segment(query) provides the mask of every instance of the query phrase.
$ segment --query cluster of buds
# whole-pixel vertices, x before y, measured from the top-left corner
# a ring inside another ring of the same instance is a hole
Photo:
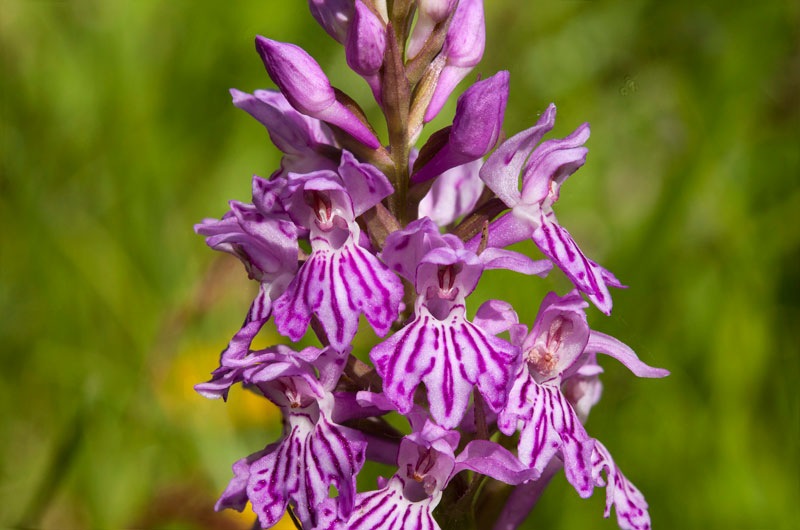
[[[289,512],[299,529],[434,529],[477,525],[474,507],[495,495],[506,503],[491,524],[497,529],[515,529],[528,514],[550,477],[561,469],[582,498],[598,487],[606,488],[606,518],[614,504],[620,528],[643,530],[651,525],[643,495],[622,474],[603,445],[588,434],[583,425],[601,393],[599,353],[615,358],[639,377],[664,377],[668,371],[646,366],[626,344],[588,327],[585,298],[607,315],[613,306],[608,287],[623,287],[611,272],[586,257],[552,211],[564,180],[584,164],[589,128],[585,123],[564,139],[542,139],[554,127],[555,106],[548,107],[534,126],[502,141],[502,124],[509,91],[509,72],[502,71],[474,83],[458,97],[453,124],[432,134],[420,149],[415,148],[424,126],[437,115],[458,84],[482,58],[485,38],[483,0],[309,0],[310,11],[327,33],[344,46],[348,66],[367,81],[388,125],[388,145],[383,144],[356,101],[332,86],[319,64],[300,47],[257,36],[256,48],[278,90],[232,91],[233,103],[260,121],[283,156],[280,167],[268,178],[252,177],[252,204],[233,201],[222,219],[207,219],[195,227],[211,248],[236,255],[260,287],[242,326],[223,351],[210,381],[195,386],[202,396],[226,398],[232,385],[242,384],[281,408],[284,434],[278,440],[233,465],[234,476],[215,508],[243,510],[249,501],[262,529],[272,527]],[[468,316],[467,300],[486,270],[507,269],[523,275],[546,276],[555,264],[575,286],[571,293],[546,295],[530,329],[520,322],[509,302],[488,300]],[[279,334],[296,343],[312,331],[319,345],[297,350],[284,343],[254,351],[252,341],[271,317]],[[397,466],[393,476],[380,479],[371,491],[358,491],[356,478],[367,460]],[[369,351],[352,351],[362,316],[380,339]],[[530,239],[545,257],[537,261],[505,247]],[[393,411],[408,419],[405,432],[384,417]]]

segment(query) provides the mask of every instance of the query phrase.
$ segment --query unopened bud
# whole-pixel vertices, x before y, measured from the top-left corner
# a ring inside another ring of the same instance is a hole
[[[449,27],[448,32],[442,52],[447,58],[446,64],[438,80],[437,87],[425,116],[426,123],[432,120],[439,112],[452,92],[458,84],[481,60],[485,46],[485,22],[482,0],[460,0],[457,8]]]
[[[423,166],[412,175],[412,183],[423,182],[439,175],[449,169],[469,162],[484,156],[495,146],[500,133],[508,96],[509,72],[501,71],[491,77],[474,84],[459,98],[453,124],[446,144]]]
[[[340,43],[344,43],[347,38],[348,29],[352,20],[354,11],[352,0],[309,0],[308,3],[311,14],[328,34]]]
[[[258,36],[256,40],[256,47],[272,80],[276,83],[290,104],[300,112],[337,126],[357,140],[374,149],[380,148],[380,142],[371,130],[355,115],[337,100],[336,93],[320,66],[308,53],[298,46],[288,43],[283,43]]]

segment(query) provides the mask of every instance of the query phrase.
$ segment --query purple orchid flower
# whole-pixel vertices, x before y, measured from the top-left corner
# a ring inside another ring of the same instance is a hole
[[[253,177],[252,203],[232,202],[223,219],[206,219],[195,227],[210,247],[237,256],[259,288],[245,320],[222,353],[211,380],[194,387],[205,396],[226,398],[232,385],[240,383],[275,404],[283,415],[282,437],[233,465],[234,475],[215,507],[242,510],[251,503],[261,528],[274,526],[289,510],[297,526],[310,530],[438,530],[433,509],[449,501],[466,471],[515,486],[494,526],[496,530],[517,528],[560,468],[582,498],[604,486],[607,518],[613,505],[622,530],[650,530],[645,498],[621,472],[606,448],[588,434],[583,425],[603,393],[597,354],[612,355],[639,377],[664,377],[667,371],[645,365],[627,345],[589,328],[585,311],[590,301],[608,315],[613,307],[609,287],[623,287],[614,275],[586,257],[552,211],[564,181],[585,163],[589,128],[585,123],[564,139],[541,140],[554,127],[555,107],[551,105],[537,124],[498,145],[508,98],[509,74],[505,70],[473,84],[458,98],[452,125],[432,134],[420,151],[413,146],[459,84],[482,58],[485,45],[484,0],[307,0],[312,15],[343,48],[348,67],[366,80],[383,112],[390,145],[384,146],[356,101],[333,87],[317,61],[297,45],[256,37],[256,49],[278,90],[232,91],[233,103],[263,124],[282,156],[280,167],[269,180]],[[576,287],[567,296],[546,295],[530,333],[510,303],[489,299],[468,319],[467,303],[485,270],[500,269],[543,276],[557,264]],[[253,341],[270,317],[281,335],[300,341],[311,328],[321,344],[296,351],[285,344],[253,351]],[[398,468],[373,491],[356,492],[356,477],[367,459]],[[351,352],[363,316],[380,338],[368,353],[373,367]],[[453,514],[462,501],[496,502],[502,491],[469,487],[469,495],[438,509]],[[548,259],[536,261],[505,247],[531,238]],[[409,420],[410,430],[400,430],[385,414],[398,412]]]
[[[464,470],[471,470],[513,485],[519,484],[537,478],[536,472],[524,465],[510,452],[498,444],[487,440],[474,440],[468,443],[459,456],[454,455],[461,435],[456,431],[447,429],[431,421],[421,407],[415,407],[407,415],[413,432],[401,441],[397,459],[398,472],[388,480],[379,479],[379,490],[357,494],[354,508],[349,518],[337,517],[329,501],[318,530],[435,530],[440,528],[432,513],[441,500],[443,491],[454,476]],[[384,409],[393,409],[392,405],[385,397],[365,392],[359,392],[359,400]]]
[[[500,135],[506,105],[508,97],[509,75],[508,71],[501,71],[491,77],[475,83],[459,97],[453,124],[447,134],[447,140],[438,152],[418,169],[415,165],[411,180],[415,184],[431,179],[454,167],[479,159],[493,149]]]
[[[476,386],[493,410],[498,410],[505,402],[509,380],[519,361],[518,349],[504,340],[489,334],[466,319],[465,299],[474,289],[484,269],[506,268],[527,274],[546,274],[549,268],[547,263],[537,262],[514,252],[491,248],[479,256],[465,249],[459,239],[451,235],[441,236],[431,219],[426,218],[410,223],[407,228],[391,234],[387,239],[382,256],[390,267],[415,285],[417,296],[414,321],[371,350],[370,357],[384,381],[384,391],[402,414],[411,411],[413,391],[422,382],[426,384],[432,417],[445,428],[455,428],[464,416],[472,387]]]
[[[254,386],[267,398],[280,408],[284,417],[284,433],[279,441],[233,465],[234,477],[216,505],[218,511],[229,507],[241,511],[249,500],[263,528],[269,528],[279,522],[290,502],[303,525],[310,528],[317,524],[318,508],[328,497],[331,484],[337,488],[338,496],[331,500],[338,517],[346,518],[350,515],[355,501],[356,475],[364,463],[365,442],[360,432],[332,422],[334,399],[332,392],[344,364],[344,356],[331,348],[320,350],[312,347],[296,353],[284,345],[252,354],[243,365],[243,382]]]
[[[303,175],[290,174],[289,192],[284,200],[286,208],[297,225],[310,231],[311,254],[284,293],[275,303],[276,314],[275,321],[279,331],[293,340],[299,340],[305,333],[313,313],[318,317],[331,345],[340,350],[348,345],[357,331],[359,315],[363,314],[378,334],[385,335],[398,315],[403,289],[401,281],[373,254],[360,244],[361,230],[355,219],[392,192],[392,188],[385,176],[372,166],[358,162],[349,152],[344,150],[338,172],[318,171]]]
[[[293,107],[302,113],[321,120],[338,127],[368,147],[376,149],[381,146],[380,142],[372,131],[351,111],[336,99],[336,93],[318,63],[303,49],[293,44],[278,42],[258,35],[256,39],[256,47],[270,76]]]
[[[502,247],[531,237],[540,250],[560,267],[578,289],[585,293],[600,310],[607,314],[611,313],[612,301],[607,286],[624,287],[613,274],[585,256],[567,231],[558,224],[552,208],[559,196],[560,188],[566,178],[583,165],[588,151],[583,145],[589,136],[589,126],[585,123],[564,139],[547,141],[533,148],[554,125],[556,108],[551,104],[535,126],[505,141],[487,160],[480,172],[481,177],[489,188],[512,210],[492,224],[494,229],[488,245]],[[476,246],[478,241],[472,241],[470,246]],[[520,190],[520,174],[522,174],[522,185]]]
[[[561,390],[561,384],[567,378],[577,373],[584,364],[585,354],[603,353],[618,359],[636,375],[642,377],[663,377],[669,374],[666,370],[651,367],[643,363],[630,348],[613,338],[589,329],[584,310],[588,305],[575,290],[562,298],[550,292],[543,301],[530,335],[524,325],[513,325],[509,330],[513,342],[521,347],[524,361],[516,374],[506,407],[498,414],[498,428],[507,436],[520,429],[519,452],[520,460],[541,473],[554,456],[559,455],[563,461],[567,479],[583,498],[591,495],[595,482],[592,470],[592,458],[596,442],[588,436],[578,416]]]
[[[340,151],[328,126],[319,120],[300,113],[294,109],[280,92],[272,90],[258,90],[252,95],[233,89],[231,91],[234,105],[250,114],[265,126],[273,143],[284,155],[281,161],[281,168],[272,175],[272,180],[285,176],[287,172],[306,173],[322,169],[336,169]]]
[[[259,291],[250,308],[244,323],[220,355],[220,367],[213,372],[211,381],[194,386],[199,393],[210,398],[227,397],[228,388],[240,378],[240,371],[233,366],[248,354],[251,343],[272,313],[273,301],[283,294],[295,275],[298,255],[297,229],[276,202],[282,183],[267,181],[258,177],[253,177],[253,204],[246,204],[231,200],[231,210],[225,214],[221,220],[207,219],[195,226],[196,233],[206,236],[206,243],[212,248],[232,254],[241,260],[250,278],[259,282]]]

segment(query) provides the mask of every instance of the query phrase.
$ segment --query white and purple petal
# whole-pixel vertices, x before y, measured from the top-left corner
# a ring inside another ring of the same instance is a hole
[[[386,239],[381,257],[390,269],[399,274],[411,282],[415,283],[417,266],[426,254],[432,249],[447,246],[447,241],[439,232],[438,228],[430,218],[424,217],[410,223],[404,228],[391,233]]]
[[[478,308],[472,321],[476,325],[493,335],[497,335],[505,331],[509,331],[512,326],[518,325],[519,319],[517,314],[512,305],[507,302],[499,300],[487,300]],[[521,341],[516,343],[521,344]]]
[[[317,315],[332,346],[340,350],[347,347],[357,331],[359,315],[363,314],[379,335],[385,335],[396,318],[403,293],[402,282],[373,255],[357,245],[349,243],[337,250],[327,249],[316,250],[302,266],[284,294],[274,302],[275,322],[280,332],[295,341],[300,339],[306,331],[312,315]]]
[[[352,201],[353,214],[356,218],[367,211],[393,192],[393,187],[385,175],[375,167],[370,164],[360,162],[348,151],[344,149],[338,171],[340,178]]]
[[[606,502],[604,517],[609,518],[612,504],[616,507],[617,523],[622,530],[650,530],[651,524],[647,503],[642,494],[622,473],[615,463],[608,451],[599,441],[595,441],[594,452],[592,456],[592,471],[596,486],[606,486]],[[606,478],[601,477],[604,470],[606,474]]]
[[[484,269],[505,269],[528,275],[536,275],[542,277],[547,276],[553,265],[549,260],[533,260],[527,256],[514,251],[498,248],[488,247],[479,256],[484,265]]]
[[[422,306],[418,311],[418,317],[410,324],[373,349],[370,354],[378,372],[384,379],[384,391],[402,414],[411,410],[414,390],[422,382],[426,384],[431,413],[435,421],[445,428],[455,428],[464,416],[472,388],[476,386],[491,408],[497,411],[503,406],[510,377],[519,361],[518,348],[497,337],[490,335],[465,319],[463,306],[455,306],[445,320],[438,320]]]
[[[406,483],[396,475],[380,490],[358,494],[355,508],[346,525],[339,527],[351,530],[440,530],[439,526],[433,517],[432,512],[441,499],[441,493],[424,499],[413,501],[406,498],[403,491]]]
[[[283,94],[274,90],[256,90],[252,95],[232,88],[230,92],[235,106],[247,112],[262,124],[267,130],[272,141],[278,149],[287,155],[296,155],[295,160],[300,161],[302,156],[307,158],[317,152],[320,145],[335,145],[332,133],[323,122],[300,113],[292,107]]]
[[[252,304],[245,321],[239,331],[233,336],[225,350],[220,354],[220,365],[212,374],[212,379],[207,382],[195,385],[194,389],[203,396],[211,399],[220,398],[227,399],[228,392],[231,386],[242,380],[242,368],[234,365],[239,361],[243,360],[249,353],[252,342],[269,317],[271,309],[269,297],[262,283],[259,293]]]
[[[340,515],[347,516],[352,509],[355,496],[355,477],[363,464],[365,445],[356,431],[329,422],[322,414],[316,422],[312,415],[298,412],[290,414],[287,423],[287,434],[282,441],[271,446],[272,450],[253,463],[250,468],[247,489],[247,495],[263,527],[274,526],[283,515],[289,502],[294,505],[295,512],[303,524],[310,527],[316,524],[317,508],[328,496],[330,486],[334,485],[340,493],[336,501]]]
[[[480,172],[480,177],[493,192],[511,209],[521,201],[521,193],[519,187],[520,175],[526,160],[534,147],[554,126],[556,109],[552,103],[533,127],[519,133],[503,142],[485,162]]]
[[[528,159],[523,170],[521,195],[522,203],[527,205],[540,204],[551,206],[558,199],[561,183],[585,163],[588,150],[583,144],[588,140],[590,133],[589,123],[584,123],[564,139],[550,139],[537,146]]]
[[[585,498],[591,495],[593,489],[591,457],[594,444],[567,400],[556,386],[537,384],[523,365],[518,373],[509,396],[507,405],[498,415],[498,427],[505,435],[512,435],[519,426],[520,434],[518,453],[521,461],[541,474],[551,459],[560,453],[563,460],[567,479],[575,488],[581,497]]]
[[[474,440],[469,442],[462,452],[457,456],[453,474],[468,469],[512,485],[521,484],[530,480],[537,479],[540,475],[539,471],[524,464],[508,450],[496,443],[488,440]]]
[[[612,306],[612,301],[608,288],[610,286],[620,288],[624,287],[610,272],[585,256],[573,239],[569,232],[558,224],[552,211],[548,216],[541,215],[539,225],[532,234],[533,239],[539,249],[549,258],[556,263],[579,290],[585,293],[590,300],[604,313],[610,314]]]

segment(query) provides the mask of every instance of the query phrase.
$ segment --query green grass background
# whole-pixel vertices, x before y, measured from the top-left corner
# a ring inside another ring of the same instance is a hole
[[[236,260],[208,251],[191,226],[205,216],[221,216],[229,199],[248,200],[250,174],[269,175],[279,160],[260,125],[230,104],[228,87],[249,91],[271,85],[252,44],[255,33],[306,46],[338,85],[363,102],[370,102],[367,85],[346,70],[342,51],[317,27],[301,1],[0,0],[0,415],[0,526],[59,528],[249,528],[250,519],[210,513],[214,500],[230,478],[230,463],[274,440],[280,434],[274,409],[237,391],[227,405],[198,397],[190,388],[216,366],[216,356],[242,319],[253,291]],[[592,124],[588,163],[564,185],[556,212],[588,254],[614,272],[630,289],[615,291],[611,318],[591,309],[591,325],[630,344],[646,362],[672,370],[666,380],[638,380],[611,360],[605,361],[605,395],[586,426],[648,498],[655,529],[764,529],[800,527],[800,407],[797,394],[800,316],[800,59],[797,2],[537,1],[487,1],[487,51],[474,75],[510,69],[512,86],[504,128],[509,135],[531,125],[551,100],[560,107],[555,134],[563,136],[585,120]],[[559,476],[524,528],[616,528],[615,522],[602,520],[603,492],[583,502]],[[485,275],[471,309],[488,296],[511,300],[528,323],[548,289],[564,293],[568,282],[558,273],[543,281],[498,272]],[[434,125],[442,127],[453,114],[452,102]]]

